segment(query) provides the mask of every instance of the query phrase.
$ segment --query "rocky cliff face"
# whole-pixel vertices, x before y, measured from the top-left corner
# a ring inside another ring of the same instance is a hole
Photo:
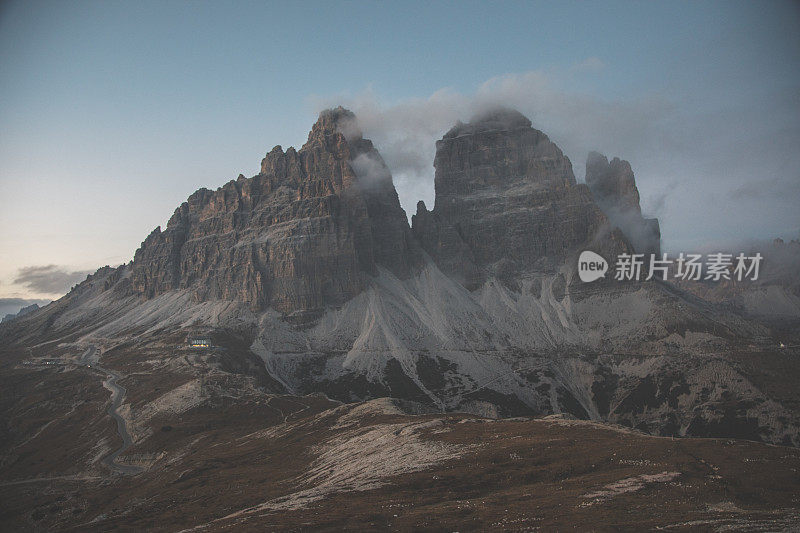
[[[529,120],[516,111],[500,110],[475,117],[469,124],[457,124],[438,142],[435,160],[435,207],[430,212],[421,201],[412,220],[412,229],[423,247],[445,273],[455,277],[468,288],[475,288],[491,276],[505,277],[524,271],[553,269],[562,264],[566,256],[578,246],[590,243],[598,237],[606,225],[606,218],[593,201],[589,189],[584,185],[577,185],[570,161],[544,133],[532,128]]]
[[[133,291],[150,298],[174,289],[192,289],[198,300],[227,299],[245,301],[254,309],[274,308],[290,316],[313,315],[326,306],[340,304],[362,291],[366,275],[375,275],[380,265],[404,278],[420,259],[388,170],[375,148],[357,131],[352,113],[341,108],[323,112],[309,134],[307,143],[298,151],[277,146],[264,157],[259,174],[247,180],[243,175],[215,191],[200,189],[176,210],[164,231],[156,227],[135,255],[131,275]]]
[[[597,203],[613,224],[621,229],[631,243],[637,253],[660,255],[660,226],[657,218],[643,218],[641,209],[639,193],[631,166],[627,161],[615,158],[609,162],[605,155],[592,151],[587,158],[586,169],[586,181]]]

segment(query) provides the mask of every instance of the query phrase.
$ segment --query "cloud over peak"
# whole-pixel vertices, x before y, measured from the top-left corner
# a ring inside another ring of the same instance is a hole
[[[456,123],[499,106],[516,109],[529,118],[535,127],[546,133],[572,161],[579,182],[588,152],[595,150],[631,161],[646,211],[660,216],[666,249],[691,246],[700,231],[705,231],[709,239],[724,238],[731,227],[746,228],[749,237],[767,238],[783,229],[800,226],[796,207],[798,179],[793,169],[800,168],[800,152],[790,147],[800,145],[800,124],[788,119],[800,112],[798,99],[783,94],[750,98],[746,104],[709,107],[700,95],[651,92],[612,99],[575,90],[577,76],[595,76],[606,69],[599,58],[589,58],[569,70],[514,73],[489,78],[469,94],[445,87],[424,98],[412,98],[386,104],[371,86],[357,95],[314,98],[311,103],[319,109],[341,104],[354,111],[365,138],[372,139],[392,173],[401,203],[408,213],[420,199],[430,206],[434,197],[433,166],[435,142]]]

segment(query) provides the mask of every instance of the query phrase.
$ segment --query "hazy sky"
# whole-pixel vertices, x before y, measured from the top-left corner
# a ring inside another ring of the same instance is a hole
[[[200,186],[215,188],[240,174],[255,175],[265,153],[276,144],[301,146],[321,106],[343,103],[354,109],[392,169],[404,209],[411,211],[419,198],[433,205],[433,143],[457,119],[467,120],[474,109],[499,102],[518,108],[566,151],[581,181],[587,152],[596,150],[631,161],[647,212],[661,218],[665,250],[687,251],[746,238],[800,237],[800,3],[762,2],[589,3],[489,2],[143,2],[0,2],[0,306],[14,298],[52,298],[101,265],[125,263],[154,226],[164,225],[175,208]]]

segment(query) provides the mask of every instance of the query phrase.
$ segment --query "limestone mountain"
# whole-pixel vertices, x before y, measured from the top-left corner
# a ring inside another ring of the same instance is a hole
[[[471,412],[492,417],[557,414],[626,425],[659,435],[731,436],[800,445],[800,419],[786,371],[763,373],[752,367],[755,360],[786,361],[768,350],[797,323],[797,316],[781,317],[780,329],[667,282],[602,280],[583,284],[575,273],[579,252],[592,249],[610,260],[618,253],[643,250],[636,234],[614,216],[622,209],[646,227],[630,165],[593,156],[585,185],[576,182],[569,158],[522,114],[502,108],[456,125],[438,141],[435,159],[435,204],[430,211],[420,202],[410,228],[385,163],[370,141],[362,137],[352,112],[339,108],[322,112],[301,149],[275,147],[264,157],[258,175],[234,179],[215,191],[200,189],[176,210],[165,229],[152,231],[128,265],[101,268],[61,299],[40,310],[0,326],[0,337],[8,346],[111,349],[122,345],[129,355],[148,345],[148,365],[178,382],[185,375],[217,376],[220,395],[283,393],[302,395],[321,393],[334,400],[350,402],[388,396],[405,399],[410,409]],[[179,351],[187,336],[200,332],[219,350],[190,356]],[[127,413],[134,425],[147,426],[153,411],[134,407]],[[798,309],[798,294],[787,291],[787,309]],[[129,390],[145,377],[133,378],[125,384]]]

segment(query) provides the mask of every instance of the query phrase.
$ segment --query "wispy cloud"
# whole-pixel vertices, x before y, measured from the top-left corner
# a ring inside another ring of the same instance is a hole
[[[729,193],[729,197],[736,200],[740,200],[768,198],[774,199],[784,197],[788,195],[793,198],[800,199],[800,176],[793,179],[784,177],[777,177],[769,179],[758,179],[752,182],[743,184],[733,189]]]
[[[14,280],[15,284],[23,285],[30,293],[39,294],[47,294],[60,295],[64,294],[74,285],[84,280],[91,271],[72,271],[60,266],[54,265],[47,265],[45,266],[31,266],[20,268]]]

